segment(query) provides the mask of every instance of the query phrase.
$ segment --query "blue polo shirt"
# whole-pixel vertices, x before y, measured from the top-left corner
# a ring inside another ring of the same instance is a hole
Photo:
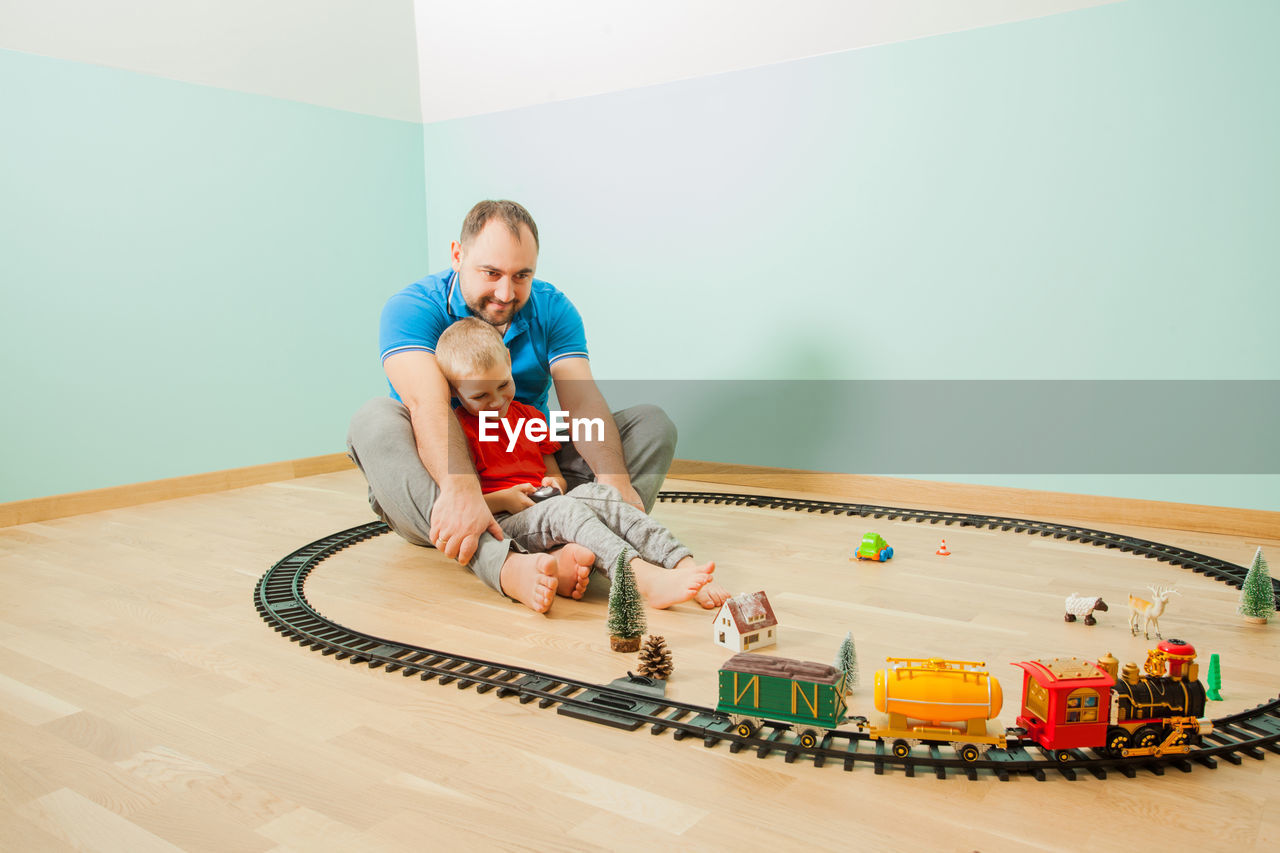
[[[516,399],[535,407],[548,416],[547,400],[551,382],[550,365],[564,357],[588,357],[584,327],[579,313],[566,296],[549,283],[535,278],[532,283],[529,300],[514,316],[504,335],[504,341],[511,352],[513,377],[516,385]],[[381,360],[405,350],[422,350],[434,354],[437,341],[445,329],[457,320],[471,316],[453,270],[448,269],[413,283],[391,297],[383,307],[380,326]],[[401,399],[392,386],[391,397]]]

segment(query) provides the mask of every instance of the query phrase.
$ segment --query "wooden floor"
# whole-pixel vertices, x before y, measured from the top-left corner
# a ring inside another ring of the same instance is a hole
[[[582,723],[539,708],[336,662],[283,640],[258,618],[250,595],[257,577],[285,553],[332,532],[370,520],[359,473],[346,471],[0,530],[0,850],[192,850],[537,849],[857,849],[886,850],[1275,849],[1280,842],[1280,757],[1157,777],[1036,781],[912,778],[784,761]],[[1061,654],[1143,661],[1147,644],[1128,635],[1123,602],[1150,583],[1176,581],[1179,590],[1161,624],[1165,633],[1221,655],[1225,701],[1211,705],[1213,717],[1244,709],[1280,693],[1280,626],[1247,627],[1234,614],[1237,592],[1188,572],[1113,551],[1015,534],[710,506],[661,504],[655,512],[702,557],[713,558],[731,591],[767,590],[782,624],[777,654],[830,662],[846,630],[855,636],[863,683],[851,701],[856,713],[871,714],[871,673],[887,654],[986,660],[1007,689],[1003,723],[1011,724],[1021,677],[1010,661]],[[369,633],[598,681],[619,677],[636,659],[607,650],[604,585],[597,581],[584,602],[560,600],[546,618],[506,601],[436,554],[387,535],[326,560],[307,583],[311,603],[331,618]],[[677,666],[668,691],[677,698],[714,705],[715,671],[728,653],[710,642],[710,615],[682,605],[650,616],[650,630],[667,636]],[[1258,541],[1129,527],[1129,531],[1246,564]],[[1093,628],[1062,622],[1062,598],[1072,592],[1101,594],[1113,607]],[[849,562],[856,541],[870,528],[882,533],[898,553],[888,565]],[[954,556],[933,556],[943,534]],[[669,480],[668,488],[711,488]]]

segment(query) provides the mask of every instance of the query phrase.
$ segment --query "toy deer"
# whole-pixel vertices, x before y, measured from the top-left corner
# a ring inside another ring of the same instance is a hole
[[[1162,639],[1159,629],[1158,620],[1167,605],[1169,594],[1180,594],[1170,585],[1162,585],[1156,586],[1147,586],[1153,596],[1153,601],[1147,601],[1132,595],[1128,599],[1128,605],[1130,614],[1129,621],[1132,636],[1137,634],[1139,621],[1141,621],[1144,637],[1150,640],[1150,633],[1154,628],[1157,639]]]

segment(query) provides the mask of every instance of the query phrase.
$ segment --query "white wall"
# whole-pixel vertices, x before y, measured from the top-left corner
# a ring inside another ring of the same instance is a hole
[[[157,76],[401,120],[433,122],[755,67],[833,52],[980,27],[1110,3],[1118,0],[788,0],[648,0],[641,2],[586,0],[373,0],[0,0],[0,48],[136,71]]]
[[[1127,389],[1153,413],[1178,412],[1150,426],[1101,401],[1125,379],[1280,379],[1274,317],[1280,315],[1277,168],[1280,120],[1261,106],[1274,100],[1280,3],[1255,0],[1130,0],[1089,9],[425,125],[427,212],[434,270],[445,266],[448,239],[477,198],[508,197],[526,203],[541,227],[538,273],[570,295],[585,319],[593,369],[613,406],[658,401],[678,423],[682,458],[802,469],[941,477],[1028,488],[1278,510],[1280,467],[1250,424],[1275,424],[1275,390],[1257,385],[1238,401],[1199,406],[1210,395],[1154,385]],[[1069,403],[1063,415],[1047,416],[1052,406],[981,398],[977,388],[1049,391]],[[850,379],[887,380],[905,399],[869,405]],[[1000,439],[990,457],[959,436],[967,426]],[[1211,414],[1211,428],[1183,433],[1190,409]],[[1047,379],[1099,381],[1092,389],[1046,386]],[[1084,437],[1085,455],[1062,461],[1057,452]],[[921,390],[915,380],[957,380],[944,392]],[[1031,429],[1009,428],[1023,412],[1045,420]],[[1158,446],[1169,452],[1156,466],[1137,462]],[[877,441],[902,441],[897,458]],[[943,431],[924,441],[915,429]]]
[[[417,60],[412,0],[113,0],[0,0],[0,48],[129,70],[177,80],[408,121],[420,121]]]
[[[1116,0],[773,0],[645,0],[641,2],[603,2],[596,0],[487,0],[481,3],[452,0],[416,0],[423,120],[428,123],[749,68],[855,48],[902,41],[1107,4]]]

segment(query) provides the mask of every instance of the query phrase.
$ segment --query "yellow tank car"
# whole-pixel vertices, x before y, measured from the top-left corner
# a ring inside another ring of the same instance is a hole
[[[979,668],[985,666],[984,662],[951,661],[936,658],[922,659],[888,658],[886,668],[876,672],[874,701],[877,711],[932,723],[952,722],[975,719],[989,720],[997,716],[1002,708],[1003,696],[998,680]]]
[[[952,743],[964,760],[972,761],[978,758],[980,751],[977,745],[1004,745],[1007,736],[1002,733],[988,733],[986,722],[996,717],[1002,708],[1003,696],[998,680],[985,671],[985,662],[959,661],[940,659],[886,658],[887,667],[875,674],[874,705],[877,710],[888,715],[887,725],[870,727],[870,736],[891,742],[894,755],[906,756],[912,743]]]

